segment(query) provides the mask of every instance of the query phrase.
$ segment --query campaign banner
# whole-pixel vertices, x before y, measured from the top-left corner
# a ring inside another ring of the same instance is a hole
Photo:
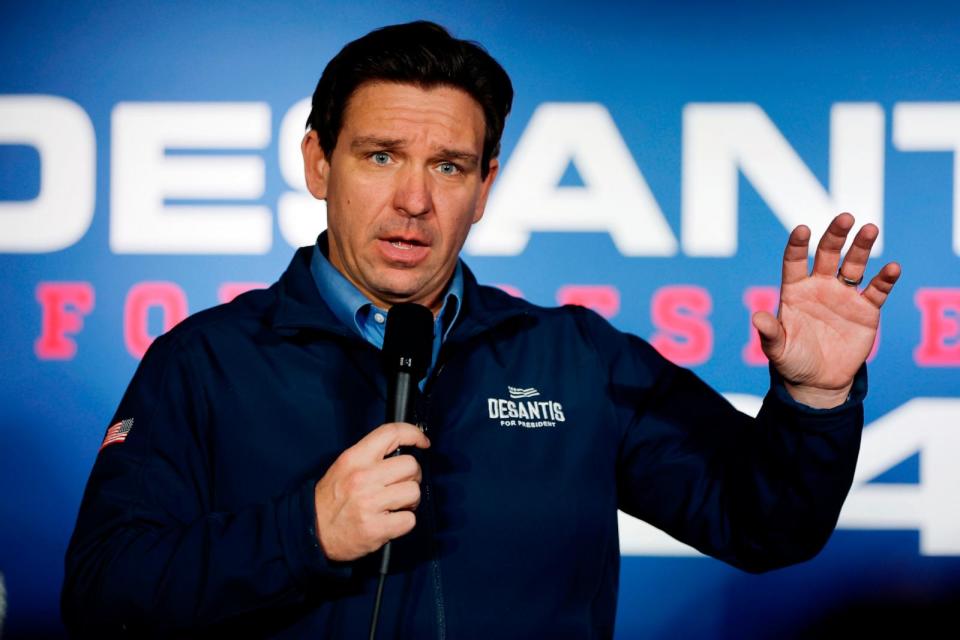
[[[313,89],[326,63],[344,44],[382,25],[428,18],[485,47],[509,72],[517,95],[503,138],[500,169],[484,217],[472,231],[462,256],[480,280],[542,305],[579,304],[596,310],[618,328],[641,336],[674,362],[690,368],[745,412],[756,412],[769,384],[768,365],[749,319],[754,311],[777,309],[782,253],[790,229],[806,223],[816,242],[833,216],[844,210],[881,228],[867,270],[867,280],[889,261],[900,262],[904,274],[883,309],[880,332],[868,362],[869,386],[859,464],[836,531],[822,553],[806,563],[760,575],[746,574],[700,554],[634,518],[620,514],[621,570],[616,637],[793,637],[840,628],[854,632],[927,629],[960,603],[960,226],[960,40],[960,10],[948,3],[811,3],[778,7],[759,2],[615,3],[611,4],[468,2],[445,8],[428,2],[149,3],[33,3],[3,8],[0,29],[0,336],[3,378],[0,392],[0,630],[7,637],[60,636],[58,605],[64,554],[87,478],[129,377],[153,340],[189,315],[275,281],[297,247],[311,244],[325,227],[325,207],[306,191],[300,147]]]

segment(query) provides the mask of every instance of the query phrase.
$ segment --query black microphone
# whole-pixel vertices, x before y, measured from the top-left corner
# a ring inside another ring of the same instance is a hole
[[[434,317],[429,308],[413,303],[402,303],[390,307],[387,318],[382,353],[382,363],[388,383],[385,422],[411,422],[414,416],[414,407],[419,383],[425,376],[432,358]],[[390,561],[391,544],[388,540],[382,550],[382,560],[370,631],[370,640],[374,640],[384,584]],[[399,448],[389,455],[394,457],[402,452]]]
[[[432,358],[434,317],[431,311],[422,305],[411,303],[403,303],[392,306],[388,313],[382,350],[383,366],[388,384],[385,422],[409,422],[413,417],[413,404],[419,382],[425,377]]]

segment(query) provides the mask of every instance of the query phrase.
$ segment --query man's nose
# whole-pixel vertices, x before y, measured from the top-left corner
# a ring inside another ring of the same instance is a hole
[[[430,179],[427,168],[408,165],[397,174],[397,183],[395,191],[394,206],[397,210],[409,216],[416,217],[428,213],[432,208],[432,197]]]

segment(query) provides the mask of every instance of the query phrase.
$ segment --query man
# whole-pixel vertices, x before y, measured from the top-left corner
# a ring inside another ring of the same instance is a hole
[[[458,256],[471,225],[480,219],[498,168],[499,137],[513,96],[508,76],[484,51],[428,22],[378,30],[346,46],[323,72],[302,146],[308,189],[327,203],[328,229],[315,246],[299,250],[279,283],[193,317],[153,343],[124,396],[91,475],[67,558],[62,612],[70,628],[93,635],[204,635],[357,637],[368,629],[382,544],[393,540],[393,562],[384,595],[378,638],[610,637],[613,631],[619,563],[616,511],[620,507],[715,557],[752,572],[810,559],[827,542],[851,482],[859,444],[866,381],[863,364],[875,337],[880,307],[900,274],[897,264],[887,264],[860,294],[857,288],[878,229],[866,224],[841,265],[838,256],[854,219],[846,213],[833,220],[807,273],[808,228],[794,229],[785,250],[779,318],[760,312],[753,319],[771,363],[771,389],[756,420],[739,413],[693,374],[666,361],[641,339],[615,330],[600,317],[581,308],[543,309],[478,284]],[[399,302],[419,302],[435,314],[434,360],[417,405],[418,425],[383,422],[385,382],[379,361],[384,313]],[[401,446],[415,448],[418,455],[387,456]]]

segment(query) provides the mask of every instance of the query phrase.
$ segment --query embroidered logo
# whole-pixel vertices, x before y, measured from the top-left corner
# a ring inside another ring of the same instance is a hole
[[[530,400],[538,397],[542,394],[535,388],[523,388],[508,386],[507,389],[509,398],[488,398],[488,414],[490,419],[499,421],[500,426],[511,427],[533,428],[554,427],[565,419],[561,403],[548,400]]]
[[[107,431],[103,441],[98,451],[102,451],[105,447],[112,444],[124,442],[132,428],[134,422],[134,418],[129,418],[120,421],[110,427]]]

